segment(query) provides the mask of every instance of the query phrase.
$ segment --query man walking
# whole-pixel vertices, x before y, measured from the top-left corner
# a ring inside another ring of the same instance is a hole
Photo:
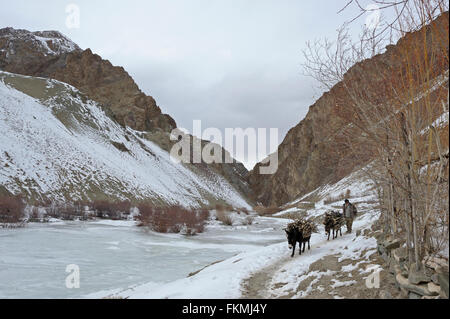
[[[343,207],[343,214],[345,218],[346,221],[347,231],[346,233],[351,233],[352,231],[352,227],[353,221],[357,214],[357,210],[355,206],[351,203],[346,198]]]

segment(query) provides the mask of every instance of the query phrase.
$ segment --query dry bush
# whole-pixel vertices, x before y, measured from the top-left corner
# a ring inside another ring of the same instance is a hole
[[[80,213],[85,211],[85,207],[88,206],[89,206],[87,202],[79,200],[74,202],[73,201],[73,205],[78,212],[80,212]]]
[[[233,220],[230,213],[226,211],[222,210],[216,210],[216,219],[220,221],[225,225],[232,226],[233,224]]]
[[[349,189],[347,189],[345,195],[345,196],[347,199],[351,197],[351,190]]]
[[[36,221],[40,220],[39,212],[39,208],[35,206],[34,205],[31,209],[29,217],[29,221]]]
[[[240,210],[236,208],[236,210],[232,205],[226,204],[216,204],[215,206],[215,210],[219,210],[232,211],[237,211]]]
[[[254,206],[254,211],[256,211],[259,216],[273,215],[274,214],[281,211],[282,210],[280,207],[274,206],[267,207],[259,205],[255,207]]]
[[[202,220],[206,221],[210,216],[210,212],[206,209],[200,209],[202,210],[198,210],[197,213],[198,217]]]
[[[351,194],[351,193],[350,189],[347,189],[345,193],[342,193],[337,196],[329,196],[324,200],[324,204],[326,204],[326,205],[340,201],[344,201],[346,199],[350,198]]]
[[[303,198],[302,199],[303,202],[307,202],[316,203],[320,201],[321,199],[321,198],[318,193],[319,192],[314,192]]]
[[[30,216],[30,221],[48,221],[48,217],[61,219],[64,220],[88,220],[88,215],[85,209],[86,203],[79,201],[72,203],[63,203],[51,202],[48,201],[37,204],[45,210],[45,214],[36,218],[36,214],[33,213],[34,209],[38,209],[38,207],[33,207],[32,212]]]
[[[216,204],[215,206],[215,210],[220,211],[226,210],[225,209],[224,205],[220,204]]]
[[[131,202],[127,200],[123,201],[121,201],[115,202],[115,206],[116,210],[121,212],[125,214],[130,214],[131,204]]]
[[[38,223],[43,222],[48,222],[48,217],[47,219],[46,214],[41,214],[40,209],[43,206],[31,206],[29,211],[28,222],[34,222]]]
[[[286,219],[292,219],[292,220],[305,218],[306,214],[306,212],[304,211],[300,211],[298,212],[291,212],[284,214],[282,216],[278,216],[281,218]]]
[[[252,209],[260,216],[264,216],[265,214],[265,207],[260,205],[256,206]]]
[[[194,211],[185,210],[185,211],[181,217],[181,222],[183,225],[180,231],[186,235],[194,235],[203,232],[204,230],[205,221],[209,218],[209,211],[206,210]]]
[[[155,207],[147,203],[143,203],[137,206],[140,212],[136,219],[140,222],[138,226],[146,226],[157,232],[166,233],[183,233],[187,235],[194,235],[203,232],[204,230],[205,221],[209,218],[209,212],[206,210],[194,211],[196,210],[189,210],[179,206],[165,207]]]
[[[292,206],[300,209],[314,209],[315,207],[315,203],[313,202],[302,202],[298,203],[299,204]]]
[[[139,222],[138,226],[145,226],[150,225],[153,219],[154,213],[154,207],[151,205],[147,203],[143,203],[139,205],[138,206],[139,214],[135,217]]]
[[[78,219],[82,220],[86,220],[92,217],[92,213],[99,218],[109,218],[113,220],[119,220],[124,218],[123,215],[129,214],[131,207],[131,203],[128,201],[120,201],[112,202],[105,200],[96,200],[92,202],[77,201],[73,203],[67,203],[45,202],[39,204],[40,207],[45,207],[46,216],[56,218],[60,218],[64,220],[74,220]],[[88,210],[85,210],[87,206]]]
[[[0,223],[17,223],[21,222],[24,218],[24,213],[25,205],[23,201],[21,196],[10,196],[6,195],[0,197]]]
[[[244,213],[246,215],[250,214],[249,213],[247,209],[248,208],[243,207],[241,208],[236,208],[236,212],[240,213]]]
[[[115,202],[104,200],[96,200],[89,205],[88,205],[95,213],[96,217],[101,218],[109,218],[113,220],[120,220],[126,218],[122,215],[129,215],[131,207],[131,202],[127,200],[123,201],[113,201]]]
[[[111,203],[105,200],[95,200],[92,204],[92,208],[96,215],[96,217],[103,218],[105,218],[110,211],[112,210]]]
[[[57,212],[58,217],[64,220],[68,220],[85,219],[84,212],[84,210],[78,206],[68,203],[64,203],[66,204],[61,204],[58,208],[58,214]]]
[[[251,216],[250,215],[246,216],[246,217],[242,223],[244,225],[252,225],[254,221],[254,216]]]

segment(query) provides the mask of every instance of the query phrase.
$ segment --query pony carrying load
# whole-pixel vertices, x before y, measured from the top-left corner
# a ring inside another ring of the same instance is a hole
[[[289,249],[292,249],[292,253],[291,257],[294,257],[296,243],[299,242],[299,253],[301,256],[302,250],[302,242],[303,244],[303,252],[305,251],[306,241],[308,244],[308,249],[310,249],[310,240],[312,232],[316,231],[317,229],[316,225],[312,222],[304,219],[298,219],[288,224],[285,230],[288,241]]]

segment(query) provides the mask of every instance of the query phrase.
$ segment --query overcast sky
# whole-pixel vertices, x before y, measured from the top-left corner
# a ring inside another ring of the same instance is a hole
[[[351,8],[342,14],[336,13],[346,4],[347,0],[269,0],[190,0],[100,1],[0,0],[0,27],[10,26],[34,31],[43,30],[58,30],[73,40],[83,49],[89,48],[114,64],[123,66],[146,94],[153,96],[164,113],[170,114],[176,121],[178,125],[192,131],[192,120],[202,119],[202,127],[216,127],[222,130],[227,127],[279,128],[279,143],[290,128],[297,124],[306,114],[310,105],[320,96],[316,83],[302,75],[301,67],[302,57],[301,53],[306,41],[325,36],[333,38],[336,30],[342,23],[356,14],[356,8]],[[80,7],[80,28],[70,28],[66,27],[66,6],[72,3]],[[255,161],[246,160],[241,153],[235,155],[250,169]]]

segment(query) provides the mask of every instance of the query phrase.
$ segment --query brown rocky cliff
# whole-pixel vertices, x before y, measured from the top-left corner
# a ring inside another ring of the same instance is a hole
[[[160,129],[166,132],[169,132],[176,127],[176,123],[169,115],[163,114],[153,98],[144,94],[138,87],[129,74],[121,67],[113,66],[110,62],[91,52],[92,50],[88,49],[82,52],[72,52],[63,57],[64,61],[61,68],[58,63],[53,64],[42,73],[42,76],[53,78],[71,84],[86,94],[92,99],[100,103],[112,111],[116,120],[122,124],[141,131],[154,131]]]
[[[266,205],[281,205],[293,200],[300,196],[305,194],[328,182],[334,182],[351,173],[356,167],[368,162],[373,156],[370,150],[356,158],[344,149],[345,132],[348,128],[348,122],[345,117],[345,104],[350,100],[342,83],[338,83],[330,91],[325,93],[311,106],[305,118],[288,132],[285,138],[278,148],[279,167],[274,175],[259,175],[260,162],[248,175],[249,183],[255,194],[256,200]],[[405,50],[399,48],[421,40],[418,33],[411,33],[394,45],[388,46],[385,53],[381,54],[357,64],[348,71],[343,80],[350,79],[353,87],[361,82],[360,75],[364,74],[370,77],[371,85],[376,88],[376,99],[383,100],[386,96],[388,84],[384,82],[385,77],[381,76],[379,71],[400,72],[404,66],[404,58],[402,54]],[[433,27],[448,30],[448,12],[433,22]],[[443,72],[448,69],[448,64],[436,66]],[[441,43],[430,43],[430,48]]]
[[[75,87],[91,99],[101,104],[116,121],[137,130],[146,132],[142,135],[159,145],[162,149],[169,151],[174,142],[169,139],[169,133],[176,127],[176,123],[169,115],[163,114],[153,98],[144,94],[138,87],[132,78],[122,67],[114,66],[108,61],[93,53],[90,49],[82,50],[74,43],[56,31],[32,32],[25,30],[18,30],[11,28],[0,29],[0,69],[8,72],[32,76],[51,78],[67,83]],[[224,177],[246,198],[250,197],[250,190],[245,178],[248,172],[242,164],[235,161],[231,164],[186,164],[189,168],[205,174],[211,169]]]
[[[58,32],[54,31],[32,32],[10,28],[0,29],[0,69],[8,72],[34,76],[51,78],[65,82],[77,88],[91,99],[98,102],[111,111],[114,117],[119,123],[141,131],[154,131],[161,130],[169,133],[177,124],[169,115],[163,114],[153,98],[144,94],[125,70],[121,67],[114,66],[108,61],[95,54],[89,49],[83,51],[75,44]]]

